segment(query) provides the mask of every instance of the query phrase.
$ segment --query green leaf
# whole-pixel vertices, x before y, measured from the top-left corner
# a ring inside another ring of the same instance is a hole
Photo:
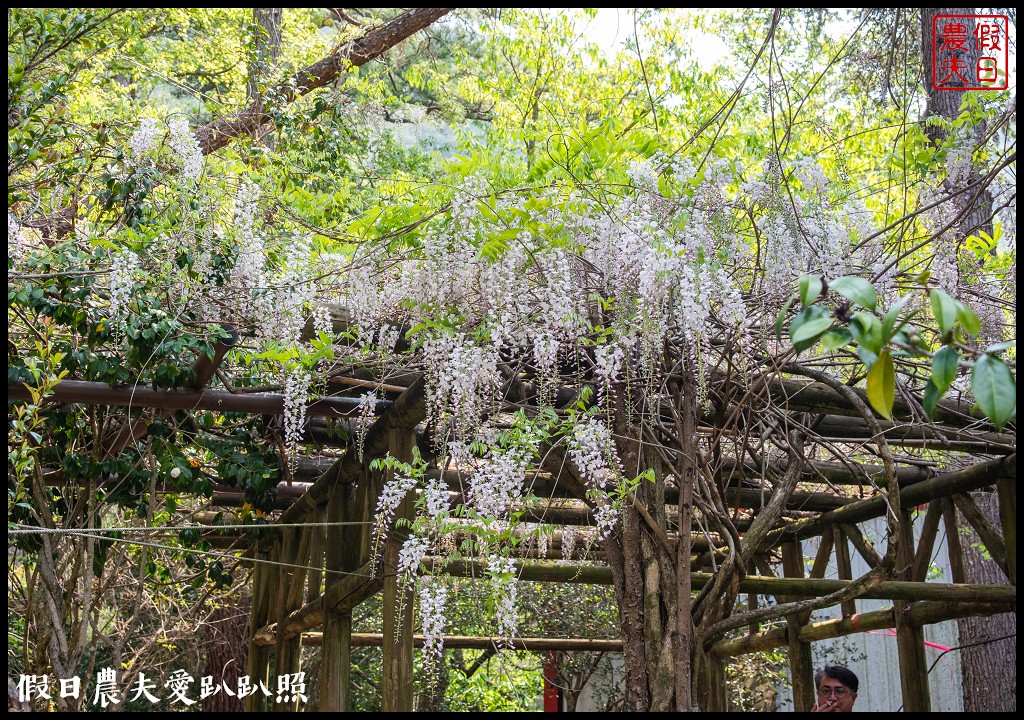
[[[882,334],[883,340],[887,342],[902,326],[912,318],[915,313],[911,313],[897,326],[897,322],[900,313],[905,305],[912,299],[913,295],[905,295],[892,305],[885,315],[882,322]]]
[[[932,380],[929,380],[925,387],[922,405],[929,419],[934,420],[934,410],[942,395]]]
[[[828,283],[830,289],[846,298],[855,304],[868,309],[874,309],[877,304],[877,294],[871,283],[866,279],[856,276],[843,276]]]
[[[882,324],[873,314],[865,312],[856,312],[851,319],[849,327],[855,341],[876,355],[880,355],[883,345]]]
[[[870,368],[874,365],[878,358],[878,354],[875,352],[862,345],[858,345],[856,350],[858,355],[866,367]]]
[[[941,396],[955,380],[960,357],[958,352],[953,346],[944,346],[934,356],[932,362],[932,382]]]
[[[790,327],[790,339],[798,353],[810,346],[816,341],[819,336],[831,327],[833,319],[825,308],[817,305],[813,305],[802,310],[794,319]]]
[[[979,319],[975,312],[968,306],[961,302],[957,301],[956,306],[957,306],[956,313],[957,317],[964,328],[971,336],[977,336],[981,328]]]
[[[999,358],[985,353],[975,363],[972,375],[972,392],[980,408],[993,423],[1001,429],[1009,419],[1015,415],[1016,407],[1016,397],[1015,378],[1007,365]]]
[[[997,353],[1017,346],[1017,340],[1008,341],[992,344],[985,348],[985,353]]]
[[[822,336],[821,341],[822,347],[826,352],[849,344],[853,340],[852,335],[847,328],[837,328],[827,332]]]
[[[823,284],[821,278],[813,275],[805,274],[800,277],[799,284],[800,299],[803,307],[806,307],[815,301],[821,294]]]
[[[888,420],[892,419],[892,408],[894,403],[895,381],[894,367],[887,348],[880,353],[878,359],[872,366],[868,373],[866,381],[867,396],[873,408],[883,417]]]
[[[775,321],[775,332],[777,341],[781,343],[781,335],[786,316],[793,303],[797,298],[791,296],[780,310]]]
[[[933,314],[939,326],[940,333],[944,334],[950,330],[957,318],[957,301],[940,289],[934,289],[930,292],[930,296]]]

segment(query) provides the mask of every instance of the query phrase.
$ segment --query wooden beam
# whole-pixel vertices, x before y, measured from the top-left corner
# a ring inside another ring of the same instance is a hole
[[[559,651],[564,652],[622,652],[622,640],[618,639],[550,638],[526,638],[518,637],[509,639],[469,636],[444,636],[444,649],[473,649],[498,651],[509,649],[518,651],[539,652]],[[351,638],[353,647],[382,647],[385,637],[383,633],[352,633]],[[323,633],[309,632],[302,635],[303,646],[317,646],[323,643]],[[425,635],[413,635],[413,642],[416,648],[422,648],[425,643]]]
[[[806,412],[818,415],[825,414],[860,417],[859,411],[841,394],[834,389],[822,383],[801,378],[774,377],[768,381],[767,388],[771,397],[792,412]],[[934,415],[935,421],[954,427],[979,426],[992,427],[986,417],[979,411],[973,411],[969,403],[957,402],[947,398],[936,405]],[[913,406],[901,398],[896,398],[892,410],[894,420],[917,422],[919,418],[920,397]],[[869,404],[865,391],[859,388],[851,388],[865,404]]]
[[[52,395],[44,399],[46,403],[120,406],[169,410],[203,410],[221,412],[240,412],[256,414],[284,414],[284,396],[280,394],[260,393],[236,393],[212,390],[178,389],[155,390],[148,386],[122,386],[112,387],[105,383],[69,380],[64,380],[55,387]],[[307,404],[307,416],[320,416],[333,417],[358,412],[360,399],[348,397],[322,397]],[[30,400],[29,390],[22,382],[8,387],[9,400]],[[382,412],[389,407],[390,401],[378,400],[376,412]]]
[[[426,399],[424,382],[422,378],[415,382],[387,408],[368,430],[364,439],[363,459],[366,463],[385,454],[388,450],[390,433],[394,429],[413,428],[426,417]],[[278,522],[283,524],[303,522],[319,507],[326,504],[334,485],[355,482],[362,470],[360,461],[353,452],[347,454],[334,463],[329,470],[314,482],[303,496],[281,514]]]
[[[1015,602],[983,603],[971,603],[939,601],[914,602],[905,612],[906,622],[922,626],[964,617],[986,616],[1015,611]],[[807,642],[812,642],[894,627],[896,623],[893,608],[842,618],[823,621],[803,626],[800,631],[800,640]],[[787,627],[777,627],[762,633],[719,641],[712,646],[711,652],[722,657],[731,657],[756,652],[761,652],[787,646]]]
[[[1016,603],[1016,586],[1000,586],[883,581],[860,596],[869,599],[939,600],[949,602]],[[308,604],[286,617],[281,637],[290,637],[322,624],[324,607],[348,611],[382,588],[383,580],[379,572],[373,577],[369,577],[372,567],[369,563],[328,589],[321,601]],[[839,591],[849,585],[849,581],[811,578],[778,578],[762,576],[748,576],[740,582],[739,592],[802,597],[817,597]],[[611,585],[611,570],[606,566],[545,565],[516,563],[517,578],[525,581]],[[486,578],[486,564],[469,561],[450,562],[444,571],[454,577]],[[260,644],[272,644],[277,636],[277,624],[259,628],[254,635],[254,641]],[[708,573],[692,573],[692,588],[700,591],[714,576]]]
[[[1014,586],[1000,586],[909,582],[905,581],[883,581],[859,597],[871,599],[942,600],[952,601],[1015,602],[1016,592]],[[738,591],[799,597],[817,597],[839,591],[849,585],[850,581],[810,578],[780,578],[760,576],[746,576],[740,583]],[[517,578],[524,581],[565,582],[587,584],[611,584],[611,573],[607,566],[574,566],[516,563]],[[482,563],[471,561],[449,562],[443,571],[454,577],[486,578],[486,566]],[[693,589],[699,590],[713,578],[713,574],[696,572],[692,576]]]
[[[1007,455],[1016,452],[1016,434],[988,431],[972,431],[920,423],[910,424],[878,420],[881,431],[890,445],[897,446],[918,447],[957,452],[995,454]],[[846,440],[868,440],[875,436],[873,430],[860,418],[835,415],[828,415],[813,425],[812,429],[819,435],[839,441]]]
[[[865,537],[863,533],[857,525],[848,523],[843,523],[838,526],[868,565],[873,568],[881,562],[881,558],[875,549],[873,543]]]
[[[293,566],[304,564],[303,550],[308,550],[308,528],[289,528],[282,536],[280,562],[284,564],[275,568],[277,577],[275,607],[279,622],[294,610],[296,595],[300,600],[303,587],[302,580],[296,576],[302,571]],[[275,643],[274,675],[277,677],[298,672],[300,667],[301,649],[299,636],[284,637],[279,633]],[[291,712],[295,710],[295,704],[274,702],[270,704],[270,710],[276,712]]]
[[[959,584],[966,583],[966,574],[961,541],[955,507],[951,498],[947,496],[941,498],[944,525],[946,536],[947,551],[952,581]]]
[[[842,580],[854,580],[849,547],[844,531],[838,525],[832,528],[837,568],[837,577]],[[841,602],[841,611],[844,616],[851,616],[856,614],[855,600],[851,598]]]
[[[255,640],[258,630],[269,622],[269,601],[270,597],[269,578],[272,566],[262,562],[255,562],[253,566],[252,592],[246,674],[258,685],[261,680],[267,682],[270,657],[270,651]],[[244,708],[247,712],[259,711],[265,707],[265,696],[261,693],[253,693],[243,700]],[[271,559],[271,552],[257,550],[253,559],[259,561]]]
[[[946,497],[958,492],[968,492],[991,484],[995,480],[1002,477],[1016,478],[1016,453],[994,460],[977,463],[969,468],[951,473],[946,473],[900,490],[901,506],[910,507],[926,503],[937,497]],[[854,524],[884,515],[889,505],[885,497],[879,496],[849,504],[839,509],[821,514],[817,517],[796,521],[785,527],[774,530],[769,534],[775,545],[790,537],[805,539],[822,534],[827,527],[833,524],[849,523]]]
[[[321,683],[319,706],[320,712],[347,712],[349,708],[349,697],[351,662],[351,638],[352,620],[350,612],[342,612],[323,606],[321,598],[308,600],[307,606],[320,603],[323,617],[323,637]],[[353,554],[352,532],[360,526],[332,525],[327,527],[327,544],[325,550],[325,594],[340,581],[340,572],[358,569],[358,557],[355,567],[351,567]],[[335,487],[327,505],[326,516],[333,522],[350,522],[362,518],[355,506],[356,488],[352,485],[340,485]],[[303,644],[308,645],[304,637]]]

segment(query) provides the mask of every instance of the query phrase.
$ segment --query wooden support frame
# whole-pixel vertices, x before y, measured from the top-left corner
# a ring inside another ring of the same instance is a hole
[[[853,576],[850,552],[846,534],[841,526],[834,526],[832,530],[838,576],[840,580],[852,580]],[[851,598],[841,602],[841,611],[843,616],[852,616],[857,614],[855,600]]]
[[[906,600],[897,599],[894,604],[903,706],[904,712],[927,712],[931,711],[930,691],[928,680],[928,663],[925,649],[923,631],[921,627],[908,622],[906,615],[910,603]],[[899,519],[901,540],[897,550],[897,566],[899,574],[905,578],[910,578],[914,563],[914,527],[911,512],[903,510]]]
[[[966,574],[958,522],[956,516],[955,507],[950,497],[941,498],[943,521],[946,534],[947,550],[952,582],[958,584],[966,583]]]
[[[931,560],[938,529],[942,516],[942,505],[940,499],[933,499],[928,505],[922,527],[921,534],[915,554],[913,566],[910,576],[911,580],[921,582],[925,581],[931,564]]]
[[[413,596],[396,570],[404,537],[392,527],[384,549],[383,616],[383,657],[381,691],[381,707],[383,712],[411,712],[413,708]],[[411,462],[416,439],[415,430],[399,428],[390,431],[390,455],[404,462]],[[409,492],[396,511],[396,518],[410,519],[414,516],[413,495]]]
[[[1015,608],[1015,602],[985,603],[970,603],[938,601],[924,601],[911,604],[904,614],[905,622],[922,626],[964,617],[985,616],[1011,611]],[[803,626],[800,631],[800,639],[806,642],[812,642],[894,627],[896,623],[894,608],[861,614],[854,618],[841,618],[813,623]],[[788,628],[777,627],[758,634],[720,641],[713,646],[710,652],[723,657],[732,657],[786,646],[788,641]]]
[[[814,704],[815,698],[814,669],[810,643],[800,640],[800,630],[803,623],[799,613],[794,613],[786,616],[787,639],[795,712],[809,712]],[[784,575],[789,578],[804,578],[804,560],[802,546],[800,540],[791,540],[782,545],[782,560]],[[791,598],[779,597],[779,602],[787,602]]]
[[[351,666],[351,637],[352,621],[350,612],[341,612],[322,605],[321,610],[323,620],[321,686],[319,702],[319,710],[323,712],[344,712],[349,710],[349,689]],[[341,580],[341,573],[358,567],[359,538],[357,534],[359,526],[329,525],[327,529],[327,541],[325,549],[325,580],[324,595]],[[335,487],[327,506],[326,516],[329,522],[349,522],[361,517],[355,506],[356,490],[350,483]],[[321,603],[322,597],[308,601],[307,606]]]

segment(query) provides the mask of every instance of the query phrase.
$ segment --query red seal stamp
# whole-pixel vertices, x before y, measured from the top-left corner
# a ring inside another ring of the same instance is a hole
[[[933,19],[932,70],[932,87],[936,90],[1003,90],[1008,88],[1009,52],[1008,35],[1009,21],[1006,15],[936,15]]]

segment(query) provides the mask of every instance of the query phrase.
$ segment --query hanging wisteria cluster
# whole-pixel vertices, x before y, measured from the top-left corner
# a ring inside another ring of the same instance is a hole
[[[528,470],[540,460],[543,443],[562,443],[586,488],[600,538],[612,534],[619,520],[620,488],[628,486],[606,416],[615,394],[638,380],[652,386],[664,343],[678,343],[692,363],[687,371],[703,376],[702,358],[713,342],[734,336],[741,344],[750,342],[749,317],[762,315],[764,303],[779,302],[792,291],[793,277],[809,270],[831,279],[849,271],[858,258],[855,244],[871,230],[864,207],[830,202],[825,176],[811,160],[790,168],[808,192],[801,204],[781,202],[781,170],[769,163],[762,179],[735,193],[729,164],[715,157],[700,173],[689,160],[656,158],[634,162],[628,172],[631,190],[606,203],[574,190],[563,193],[551,186],[533,194],[494,193],[480,177],[470,176],[454,193],[450,213],[421,228],[415,245],[397,264],[368,244],[358,249],[341,290],[342,304],[352,311],[360,340],[369,345],[394,326],[415,327],[426,380],[428,426],[441,462],[457,468],[465,480],[467,516],[459,530],[487,536],[485,560],[494,586],[496,618],[503,634],[515,634],[514,590],[510,550],[501,538],[526,498]],[[504,394],[516,383],[531,383],[542,405],[552,401],[551,389],[569,371],[598,392],[590,411],[534,421],[535,433],[504,434],[491,424],[500,414]],[[378,508],[376,531],[381,538],[400,500],[420,484],[419,524],[403,549],[402,572],[414,578],[418,563],[437,552],[448,505],[441,488],[400,473],[387,483]],[[773,268],[757,289],[736,268],[754,261],[730,218],[729,206],[759,207],[757,231],[763,235],[765,264]],[[423,624],[440,628],[444,598],[421,585],[420,610],[436,613]],[[563,558],[571,559],[575,550],[576,530],[563,531]]]
[[[257,337],[302,356],[308,323],[316,335],[333,332],[324,291],[348,314],[352,344],[338,352],[387,360],[402,339],[413,352],[401,360],[424,374],[428,433],[436,465],[457,470],[463,489],[458,508],[441,477],[425,475],[423,466],[395,464],[375,510],[375,547],[387,538],[400,502],[413,492],[417,517],[399,555],[399,571],[407,588],[416,583],[423,562],[451,554],[453,531],[476,539],[469,549],[483,562],[492,581],[495,616],[502,636],[513,637],[516,625],[513,538],[521,531],[546,552],[547,534],[516,528],[520,511],[529,500],[531,472],[554,447],[561,447],[584,485],[599,539],[615,534],[625,492],[635,480],[624,473],[611,420],[617,407],[649,413],[667,368],[661,364],[668,347],[680,361],[673,372],[691,373],[704,394],[714,348],[728,345],[732,352],[770,355],[778,349],[764,324],[793,293],[794,279],[807,272],[828,282],[852,273],[871,278],[882,297],[895,291],[898,266],[872,238],[878,230],[864,202],[830,179],[814,158],[782,159],[772,154],[761,167],[745,169],[713,154],[693,158],[657,155],[629,162],[613,191],[600,194],[575,182],[523,190],[493,187],[482,175],[467,176],[452,190],[450,207],[405,234],[403,248],[371,242],[356,245],[350,256],[316,256],[309,234],[265,230],[260,187],[245,177],[239,183],[230,218],[197,253],[193,273],[220,273],[221,281],[197,288],[212,299],[244,298],[220,318],[249,325]],[[999,292],[962,261],[956,203],[923,191],[920,224],[934,235],[929,267],[935,282],[953,294]],[[144,120],[128,145],[123,172],[132,172],[169,154],[177,171],[188,183],[202,175],[202,157],[183,117],[168,121]],[[285,440],[293,463],[312,377],[301,367],[284,364]],[[446,592],[442,583],[419,582],[419,603],[428,654],[438,655],[444,637]],[[111,257],[111,318],[118,318],[139,259],[125,250]],[[946,156],[950,184],[960,182],[971,173],[970,143],[955,143]],[[359,461],[376,398],[369,392],[362,397],[355,436]],[[578,531],[568,526],[562,532],[562,562],[571,562],[577,549]],[[1000,339],[1005,320],[998,308],[982,321],[991,339]],[[586,392],[554,405],[559,387],[581,387]]]

